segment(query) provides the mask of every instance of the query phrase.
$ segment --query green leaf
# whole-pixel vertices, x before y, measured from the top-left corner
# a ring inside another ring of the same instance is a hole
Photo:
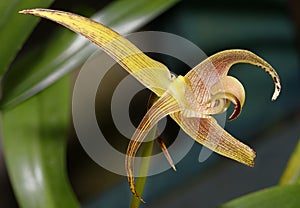
[[[66,73],[82,64],[88,57],[98,49],[96,46],[84,38],[71,33],[66,29],[64,29],[53,37],[52,40],[39,48],[33,49],[31,53],[27,54],[13,65],[3,79],[2,84],[2,98],[0,102],[0,107],[5,108],[13,106],[39,92],[54,82]],[[124,34],[136,30],[146,24],[180,0],[152,0],[154,1],[143,0],[137,1],[125,0],[114,2],[92,17],[93,19],[102,23],[112,28],[118,32]],[[19,15],[22,17],[25,15]]]
[[[10,178],[20,207],[27,208],[43,207],[44,208],[69,207],[75,208],[80,206],[74,196],[66,175],[66,165],[65,161],[66,149],[66,139],[70,115],[70,82],[69,77],[65,77],[55,84],[46,90],[11,110],[3,112],[2,121],[3,126],[2,133],[4,155]]]
[[[279,186],[267,189],[252,193],[229,202],[220,207],[222,208],[253,208],[257,207],[266,208],[299,208],[300,206],[300,185],[287,185],[285,186]]]
[[[289,184],[293,184],[297,183],[300,184],[300,139],[294,151],[291,156],[286,168],[280,180],[279,184],[282,185]]]
[[[16,0],[2,0],[0,3],[0,41],[1,45],[0,58],[0,75],[2,75],[5,70],[9,67],[9,65],[15,57],[17,53],[21,48],[23,44],[37,23],[39,19],[31,17],[23,17],[17,14],[19,10],[34,7],[48,7],[54,0],[28,0],[24,1]]]

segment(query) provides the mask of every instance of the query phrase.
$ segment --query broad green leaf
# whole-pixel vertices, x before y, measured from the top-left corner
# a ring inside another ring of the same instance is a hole
[[[18,11],[24,9],[34,7],[48,7],[54,0],[28,0],[24,1],[16,0],[2,0],[0,3],[0,41],[1,45],[0,56],[0,77],[6,69],[7,69],[19,50],[20,50],[23,44],[37,23],[38,19],[31,17],[23,17],[18,15]]]
[[[289,184],[293,184],[297,183],[300,184],[300,139],[293,153],[281,178],[279,184],[282,185]]]
[[[54,85],[41,93],[14,108],[14,109],[3,112],[2,119],[2,132],[3,148],[6,162],[10,178],[20,207],[27,208],[36,208],[41,207],[45,208],[68,207],[77,208],[79,205],[74,196],[66,174],[66,139],[70,115],[70,79],[67,77],[62,79]]]
[[[21,59],[16,62],[10,69],[2,81],[2,98],[0,102],[0,107],[4,108],[13,106],[39,92],[54,82],[66,73],[82,64],[91,54],[97,50],[97,47],[84,38],[74,35],[67,30],[63,30],[58,34],[49,42],[39,48],[33,49],[31,53],[27,54]],[[137,29],[146,24],[180,0],[152,0],[154,1],[143,0],[137,1],[125,0],[114,2],[92,17],[95,20],[114,29],[121,34],[129,33]],[[29,18],[27,17],[19,14],[20,18]]]
[[[256,207],[267,208],[296,208],[300,207],[300,185],[287,185],[285,186],[278,186],[271,188],[252,193],[229,202],[221,206],[221,208],[252,208]]]

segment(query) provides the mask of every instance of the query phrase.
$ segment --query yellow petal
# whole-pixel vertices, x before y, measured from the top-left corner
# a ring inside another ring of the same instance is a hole
[[[251,52],[246,50],[235,49],[233,50],[227,50],[219,52],[209,57],[203,61],[186,74],[186,76],[190,81],[194,94],[197,95],[196,99],[200,102],[206,102],[209,98],[209,91],[212,86],[218,82],[219,82],[222,77],[226,76],[231,66],[238,63],[247,63],[258,66],[261,68],[272,77],[275,87],[274,94],[273,92],[272,100],[275,100],[278,96],[281,89],[280,80],[278,75],[271,65],[258,56]]]
[[[136,191],[134,184],[134,158],[141,144],[149,132],[156,123],[161,119],[167,115],[171,113],[179,111],[181,109],[176,100],[170,93],[166,92],[160,97],[148,111],[137,128],[129,143],[126,155],[125,167],[127,172],[128,180],[130,188],[133,194],[137,197],[142,201],[144,200],[141,197]]]
[[[161,63],[152,59],[147,56],[129,41],[113,30],[99,23],[87,18],[71,13],[60,11],[44,9],[32,9],[20,11],[20,13],[27,14],[31,14],[52,20],[84,36],[96,44],[114,59],[125,69],[139,80],[144,85],[160,96],[165,92],[172,80],[171,75],[167,67]]]
[[[134,158],[141,144],[145,138],[148,133],[157,122],[164,117],[172,113],[180,111],[186,108],[188,103],[186,102],[185,97],[186,91],[187,93],[190,88],[185,77],[179,76],[170,84],[167,90],[151,107],[143,118],[131,139],[129,143],[126,155],[125,167],[127,172],[128,180],[130,188],[133,194],[137,197],[142,201],[143,200],[136,191],[134,184]],[[172,168],[175,169],[175,167]]]
[[[184,117],[181,112],[177,112],[170,115],[180,126],[186,133],[196,141],[201,144],[214,151],[222,155],[242,163],[250,166],[254,166],[254,159],[256,156],[255,152],[249,147],[239,141],[233,137],[222,128],[221,128],[213,117],[207,118],[190,118]]]
[[[176,168],[174,163],[171,157],[165,144],[162,137],[158,137],[158,139],[157,139],[159,143],[160,147],[166,158],[169,163],[175,172],[176,170]]]

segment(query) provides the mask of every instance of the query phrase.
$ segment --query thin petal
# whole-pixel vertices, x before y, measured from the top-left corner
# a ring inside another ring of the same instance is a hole
[[[169,114],[180,110],[180,107],[176,101],[176,99],[167,92],[163,96],[156,101],[153,106],[149,109],[136,130],[129,143],[126,155],[126,159],[125,164],[129,183],[132,193],[142,201],[143,200],[136,191],[134,184],[134,158],[138,150],[138,149],[148,133],[157,122],[164,117]]]
[[[133,194],[142,201],[143,200],[136,191],[134,184],[134,158],[141,144],[145,138],[148,133],[157,122],[161,119],[167,115],[180,111],[186,108],[189,104],[186,100],[186,93],[188,93],[190,88],[189,84],[186,78],[182,76],[178,76],[170,85],[165,93],[153,104],[144,117],[136,130],[129,143],[126,155],[125,167],[127,172],[128,180],[130,188]]]
[[[222,128],[221,128],[213,117],[207,118],[187,118],[182,116],[182,113],[177,112],[170,115],[180,126],[184,131],[196,141],[201,144],[214,151],[222,155],[242,163],[250,166],[254,166],[254,159],[256,156],[255,152],[249,147],[239,141],[233,137]]]
[[[171,75],[167,67],[161,63],[152,59],[147,56],[129,41],[113,30],[99,23],[87,18],[71,13],[60,11],[44,9],[31,9],[21,11],[19,13],[36,15],[56,22],[84,36],[96,44],[115,60],[125,69],[139,80],[143,84],[154,92],[160,97],[165,92],[172,80]]]
[[[165,156],[167,160],[173,169],[175,172],[176,170],[176,168],[174,163],[171,157],[165,144],[162,138],[163,137],[158,137],[158,139],[157,139],[161,149]]]
[[[251,52],[246,50],[235,49],[233,50],[228,50],[222,51],[211,56],[206,59],[199,64],[186,74],[185,78],[186,77],[190,80],[193,90],[197,97],[198,102],[206,102],[209,98],[209,91],[212,86],[219,81],[222,77],[226,76],[228,72],[232,65],[239,63],[248,63],[257,66],[261,68],[272,77],[275,87],[274,94],[273,92],[272,100],[275,100],[278,96],[281,89],[280,80],[278,75],[271,65],[258,56]]]

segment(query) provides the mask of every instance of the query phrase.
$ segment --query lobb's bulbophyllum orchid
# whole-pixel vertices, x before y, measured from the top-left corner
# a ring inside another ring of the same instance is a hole
[[[128,146],[126,157],[125,166],[131,191],[137,197],[143,201],[141,197],[136,191],[134,183],[134,158],[141,144],[150,130],[159,120],[168,115],[192,138],[215,152],[249,166],[253,166],[256,154],[251,148],[237,140],[223,129],[211,115],[225,112],[231,102],[234,106],[234,110],[228,120],[235,119],[241,113],[245,98],[245,92],[243,86],[236,78],[227,75],[231,66],[237,63],[247,63],[258,66],[270,75],[274,82],[275,88],[272,98],[274,100],[278,97],[281,88],[279,77],[271,65],[250,51],[238,49],[222,51],[207,58],[192,69],[184,76],[174,76],[165,65],[152,59],[147,56],[134,45],[115,31],[99,23],[84,17],[71,13],[59,11],[43,9],[22,10],[20,13],[34,15],[49,19],[58,23],[84,36],[93,42],[113,58],[125,69],[144,85],[156,94],[159,98],[151,107],[147,112],[132,137]],[[166,156],[171,166],[175,169],[173,162],[163,142],[160,142],[162,149]]]

